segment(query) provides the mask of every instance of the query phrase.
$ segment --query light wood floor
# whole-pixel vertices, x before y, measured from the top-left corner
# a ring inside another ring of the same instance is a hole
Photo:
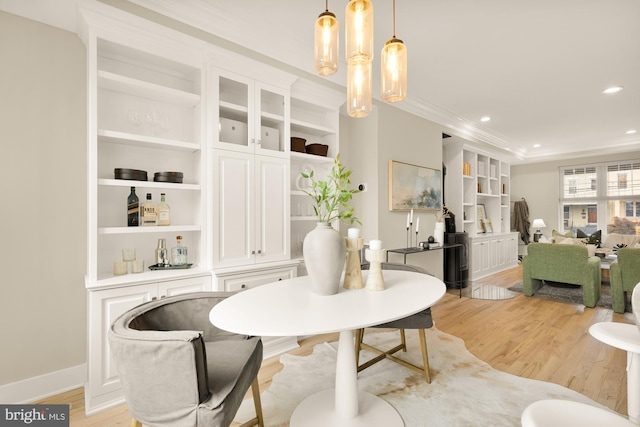
[[[501,301],[458,298],[457,292],[450,290],[440,302],[431,309],[438,329],[463,339],[467,347],[475,356],[502,371],[523,377],[556,383],[574,390],[626,416],[626,353],[601,343],[590,336],[588,329],[592,324],[603,321],[635,323],[631,314],[616,314],[610,309],[592,308],[536,298],[528,298],[520,294],[511,299]],[[128,426],[131,420],[125,404],[89,417],[84,416],[83,389],[79,388],[47,399],[39,403],[70,403],[71,426]],[[508,287],[523,279],[521,267],[516,268],[476,281],[500,286]],[[276,358],[264,362],[259,375],[261,390],[268,388],[274,375],[282,368]],[[312,337],[302,342],[295,354],[309,354],[316,343],[337,340],[337,334]]]

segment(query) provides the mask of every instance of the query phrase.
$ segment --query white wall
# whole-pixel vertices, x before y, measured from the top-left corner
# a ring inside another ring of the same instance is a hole
[[[621,154],[594,157],[578,158],[567,160],[521,165],[511,165],[511,202],[525,198],[529,209],[531,222],[537,218],[543,219],[547,227],[541,230],[546,237],[550,237],[553,230],[559,230],[559,224],[560,218],[558,210],[559,204],[559,167],[577,165],[582,165],[632,159],[640,159],[640,151]],[[531,230],[532,235],[535,230]]]
[[[86,307],[84,280],[86,265],[86,71],[84,46],[75,34],[0,11],[0,119],[0,199],[2,203],[0,226],[2,241],[0,245],[0,283],[2,295],[0,299],[0,385],[85,363]]]

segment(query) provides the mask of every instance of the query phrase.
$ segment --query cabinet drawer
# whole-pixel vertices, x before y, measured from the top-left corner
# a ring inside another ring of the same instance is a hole
[[[271,272],[263,272],[258,274],[229,277],[223,279],[224,287],[225,291],[238,291],[244,289],[250,289],[265,284],[282,280],[285,280],[294,277],[290,270],[283,271],[281,270]]]

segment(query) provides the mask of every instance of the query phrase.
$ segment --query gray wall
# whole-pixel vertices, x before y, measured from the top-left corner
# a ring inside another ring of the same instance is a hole
[[[511,165],[511,202],[525,198],[529,209],[531,222],[537,218],[543,219],[547,227],[541,230],[546,237],[550,237],[553,230],[559,230],[559,224],[560,218],[558,210],[559,198],[559,167],[566,166],[591,164],[623,160],[640,159],[640,151],[621,154],[592,157],[578,158],[566,160],[522,165]]]
[[[0,245],[1,285],[0,310],[0,385],[85,363],[86,309],[84,278],[86,267],[86,59],[84,46],[75,34],[28,20],[0,11],[0,142],[2,149],[0,160],[0,222],[2,241]]]
[[[368,184],[367,192],[355,195],[354,206],[363,223],[362,229],[365,240],[378,239],[382,241],[384,249],[405,248],[407,243],[406,224],[407,212],[389,212],[388,189],[389,178],[388,171],[389,159],[440,170],[442,166],[442,127],[425,119],[402,111],[388,104],[376,101],[373,113],[363,119],[342,118],[349,123],[341,128],[341,150],[344,154],[344,162],[354,170],[353,178],[354,185],[363,182]],[[420,265],[438,277],[442,278],[442,251],[408,255],[407,263]],[[433,235],[436,217],[433,212],[420,212],[414,211],[414,231],[418,216],[420,219],[420,229],[419,240],[426,240],[429,235]],[[388,259],[393,262],[402,262],[402,255],[391,254]],[[411,237],[415,240],[415,232]]]

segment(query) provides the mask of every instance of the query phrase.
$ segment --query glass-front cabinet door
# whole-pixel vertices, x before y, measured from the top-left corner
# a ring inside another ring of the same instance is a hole
[[[214,129],[214,147],[236,151],[257,153],[281,157],[289,150],[286,142],[289,136],[288,123],[289,96],[287,91],[240,75],[216,69],[213,73],[213,80],[217,81],[216,94],[218,111],[212,112],[217,119],[217,131]]]

